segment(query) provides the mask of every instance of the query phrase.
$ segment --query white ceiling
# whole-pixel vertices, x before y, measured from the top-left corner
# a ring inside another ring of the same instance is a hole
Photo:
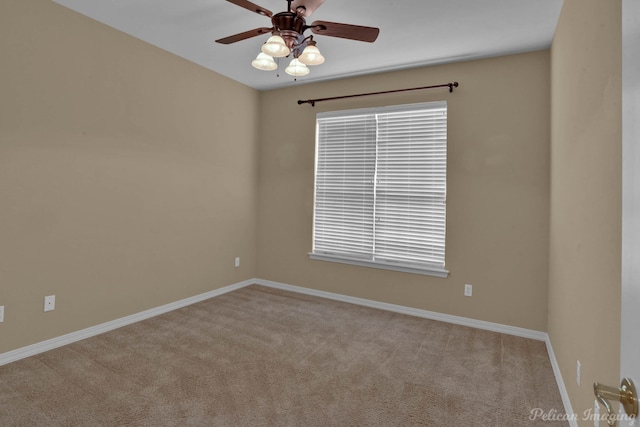
[[[309,75],[298,78],[298,84],[407,68],[545,49],[550,46],[563,0],[327,0],[307,19],[307,23],[319,20],[375,27],[380,28],[380,34],[374,44],[320,35],[313,37],[326,60],[324,64],[312,67]],[[284,73],[287,57],[280,60],[279,72],[258,71],[250,64],[270,34],[266,34],[228,45],[214,43],[217,39],[259,27],[271,27],[270,19],[223,0],[53,0],[53,1],[251,87],[261,90],[284,87],[294,83],[293,78]],[[287,0],[251,0],[276,14],[287,9]]]

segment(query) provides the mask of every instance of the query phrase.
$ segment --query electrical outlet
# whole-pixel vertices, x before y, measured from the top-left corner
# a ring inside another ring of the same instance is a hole
[[[240,257],[236,257],[235,260],[235,267],[239,267],[240,265]]]
[[[4,322],[4,306],[0,306],[0,323],[3,322]]]
[[[580,386],[581,380],[581,364],[579,360],[577,360],[576,375],[576,377],[577,385]]]
[[[470,284],[465,284],[464,291],[464,296],[471,297],[472,295],[472,285]]]
[[[49,296],[45,296],[44,301],[44,310],[45,312],[49,311],[53,311],[55,308],[55,295],[51,295]]]

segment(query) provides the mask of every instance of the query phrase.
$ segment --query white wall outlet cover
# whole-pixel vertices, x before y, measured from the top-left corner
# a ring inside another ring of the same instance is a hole
[[[577,360],[576,375],[576,379],[578,387],[579,386],[581,382],[581,364],[579,360]]]
[[[55,308],[55,295],[51,295],[49,296],[45,296],[44,301],[44,310],[45,312],[54,310]]]
[[[465,284],[464,291],[464,295],[469,297],[472,296],[472,285],[470,284]]]
[[[0,323],[3,322],[4,322],[4,306],[0,306]]]

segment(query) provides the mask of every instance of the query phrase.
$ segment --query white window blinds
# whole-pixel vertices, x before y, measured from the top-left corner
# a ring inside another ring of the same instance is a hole
[[[318,120],[318,132],[315,205],[315,252],[370,259],[373,252],[374,187],[376,155],[376,130],[375,117],[371,115],[358,115],[324,120]]]
[[[313,248],[313,255],[422,269],[444,269],[445,244],[447,108],[444,102],[375,109],[322,113],[317,116],[316,172]]]

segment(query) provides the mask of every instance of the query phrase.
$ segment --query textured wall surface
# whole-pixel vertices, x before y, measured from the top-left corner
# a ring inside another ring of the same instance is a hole
[[[5,305],[5,322],[0,325],[0,353],[128,315],[254,277],[255,265],[258,92],[45,0],[3,0],[0,4],[0,186],[0,305]],[[43,296],[56,294],[56,311],[43,313]],[[234,257],[241,256],[241,268],[234,268]]]
[[[557,359],[575,412],[582,418],[584,411],[594,406],[593,381],[614,385],[619,384],[620,336],[621,242],[621,146],[621,1],[565,0],[552,47],[552,122],[549,289],[549,332]],[[581,386],[576,383],[576,360],[581,361]],[[593,421],[580,419],[581,425],[593,425]]]

